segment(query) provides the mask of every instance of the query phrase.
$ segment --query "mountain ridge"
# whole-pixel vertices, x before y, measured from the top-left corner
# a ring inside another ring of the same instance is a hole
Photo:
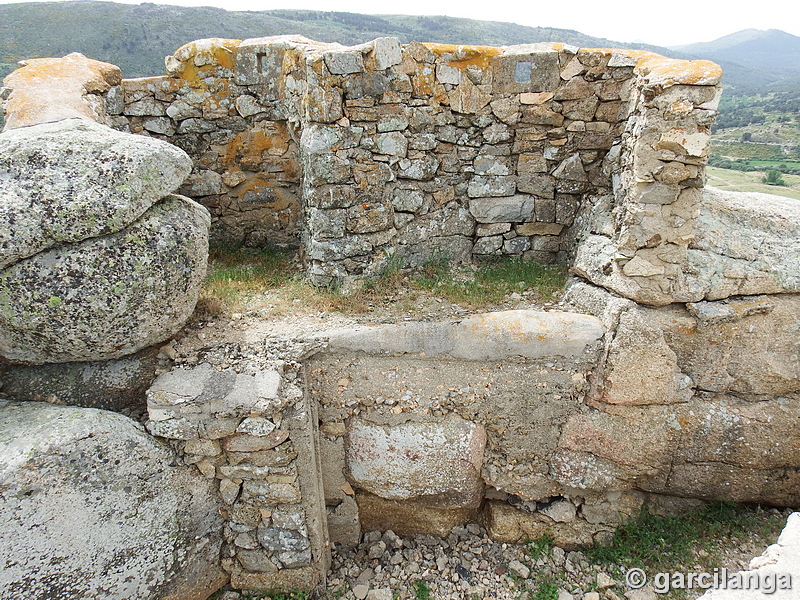
[[[20,59],[64,55],[74,52],[121,66],[125,78],[164,74],[164,58],[186,42],[207,37],[247,38],[283,34],[300,34],[319,41],[352,45],[383,36],[396,36],[403,42],[415,41],[464,44],[504,45],[556,41],[584,47],[614,47],[649,50],[672,58],[704,58],[720,63],[724,72],[723,82],[735,93],[755,93],[771,86],[800,91],[800,38],[776,29],[766,30],[746,29],[711,41],[668,48],[641,43],[622,43],[586,35],[574,30],[526,26],[509,23],[440,16],[386,15],[365,15],[356,13],[286,9],[265,11],[230,11],[214,7],[187,7],[146,3],[136,5],[93,0],[0,5],[0,78],[15,68]]]
[[[13,69],[19,59],[47,56],[60,56],[77,51],[91,58],[110,62],[121,67],[125,77],[158,75],[164,72],[163,58],[187,42],[206,37],[248,38],[282,34],[300,34],[319,41],[352,45],[383,36],[396,36],[404,43],[412,41],[467,44],[503,45],[555,41],[586,47],[612,47],[646,49],[663,53],[666,49],[645,44],[627,44],[590,36],[570,30],[440,16],[436,17],[403,15],[362,15],[357,13],[286,10],[236,12],[212,7],[185,7],[147,3],[136,5],[99,1],[79,1],[0,5],[0,77]]]

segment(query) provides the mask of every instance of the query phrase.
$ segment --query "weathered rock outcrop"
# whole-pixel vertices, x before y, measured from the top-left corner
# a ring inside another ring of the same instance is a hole
[[[88,598],[99,600],[139,600],[204,598],[226,582],[226,575],[218,568],[223,529],[211,481],[175,463],[174,451],[145,433],[141,426],[124,416],[100,410],[65,407],[29,402],[0,405],[0,528],[4,534],[0,550],[0,596],[8,600],[42,600]]]
[[[91,121],[106,122],[105,95],[115,86],[119,85],[122,76],[121,71],[117,66],[87,58],[79,53],[73,53],[61,58],[41,58],[22,61],[19,68],[4,79],[4,85],[8,91],[5,106],[7,113],[4,132],[12,129],[77,117]]]
[[[80,360],[97,360],[121,357],[163,340],[182,327],[194,309],[205,270],[208,218],[206,210],[185,197],[170,196],[151,208],[136,222],[120,232],[70,245],[63,245],[18,262],[0,272],[0,354],[13,361],[25,363],[66,362]]]
[[[0,137],[0,269],[58,244],[74,243],[86,239],[118,232],[132,223],[154,204],[178,188],[191,170],[191,161],[185,153],[174,146],[152,139],[122,133],[90,121],[68,119],[59,122],[28,127],[3,133]]]
[[[588,284],[576,283],[567,296],[578,308],[601,317],[612,332],[607,338],[605,363],[597,370],[592,392],[586,400],[594,410],[569,416],[550,470],[563,484],[587,490],[637,490],[710,500],[720,499],[788,506],[800,504],[800,438],[796,426],[800,411],[799,295],[793,294],[731,298],[720,301],[646,308]]]
[[[573,271],[594,283],[640,303],[659,306],[679,302],[698,302],[704,300],[718,300],[738,295],[788,293],[800,291],[800,203],[793,199],[764,194],[734,192],[705,188],[684,194],[671,205],[671,213],[660,216],[651,212],[667,213],[665,207],[643,209],[638,217],[655,242],[667,235],[676,235],[682,247],[675,244],[659,253],[645,246],[636,252],[626,249],[621,241],[612,239],[610,230],[615,219],[610,212],[611,205],[594,207],[585,238],[578,244]]]
[[[33,364],[118,358],[163,340],[179,329],[193,312],[205,270],[210,222],[207,210],[185,197],[166,195],[180,185],[190,168],[187,155],[166,143],[115,132],[102,125],[73,119],[56,123],[25,128],[0,135],[0,220],[3,230],[0,257],[0,355],[12,361]]]

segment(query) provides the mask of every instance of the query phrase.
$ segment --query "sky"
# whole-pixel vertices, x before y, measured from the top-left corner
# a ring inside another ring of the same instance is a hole
[[[370,0],[271,0],[158,0],[154,3],[187,6],[213,6],[236,11],[286,9],[301,9],[377,14],[439,15],[486,20],[513,22],[523,25],[572,29],[585,34],[621,42],[642,42],[662,46],[669,46],[708,41],[745,29],[779,29],[800,37],[800,6],[796,0],[775,0],[758,9],[756,3],[748,3],[751,8],[735,8],[730,0],[681,0],[670,2],[640,0],[604,1],[600,0],[534,1],[502,0],[498,2],[467,0],[406,0],[393,2]],[[141,0],[120,0],[129,4],[139,4]],[[8,0],[0,0],[0,4],[16,3]]]

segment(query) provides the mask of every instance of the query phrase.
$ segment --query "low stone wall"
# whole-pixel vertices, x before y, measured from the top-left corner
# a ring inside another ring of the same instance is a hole
[[[615,525],[647,503],[659,510],[681,511],[701,501],[728,500],[796,507],[800,501],[795,423],[800,411],[796,334],[797,295],[645,309],[586,283],[575,283],[567,296],[577,309],[596,314],[520,311],[480,315],[453,322],[389,325],[329,333],[329,346],[306,364],[311,397],[319,403],[324,486],[332,541],[353,544],[360,528],[444,535],[455,525],[482,518],[494,539],[514,541],[550,533],[564,546],[604,541]],[[739,332],[746,332],[746,345],[737,343]]]
[[[176,441],[175,446],[185,465],[193,465],[206,477],[217,483],[225,525],[223,531],[225,542],[221,558],[222,567],[231,575],[231,585],[237,589],[310,589],[324,581],[330,559],[317,453],[316,410],[306,399],[295,371],[258,370],[254,365],[247,369],[217,368],[206,362],[194,367],[177,368],[157,378],[147,394],[149,431],[154,435]]]

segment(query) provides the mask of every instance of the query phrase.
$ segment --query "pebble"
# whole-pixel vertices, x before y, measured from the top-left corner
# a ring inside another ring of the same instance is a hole
[[[616,584],[615,580],[605,573],[601,572],[597,576],[597,587],[602,590],[615,586]]]
[[[511,572],[518,575],[524,579],[527,579],[530,575],[530,569],[519,561],[517,560],[513,560],[509,562],[508,567]]]

